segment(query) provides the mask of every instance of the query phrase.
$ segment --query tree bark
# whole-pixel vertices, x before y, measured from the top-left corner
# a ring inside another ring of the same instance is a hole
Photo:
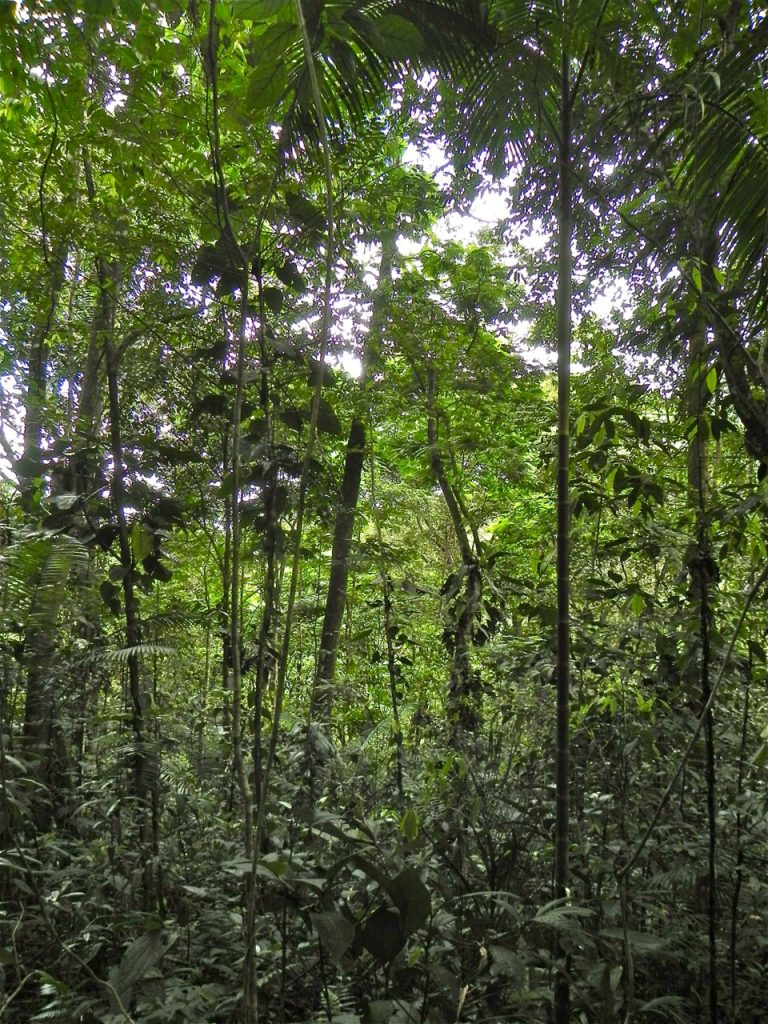
[[[697,619],[698,635],[687,659],[683,675],[687,700],[693,700],[694,687],[698,687],[702,707],[707,707],[711,691],[710,666],[710,632],[712,621],[710,590],[716,571],[706,518],[710,481],[708,434],[701,428],[709,400],[709,391],[706,382],[709,351],[708,338],[710,326],[706,303],[700,295],[688,349],[686,415],[689,424],[696,424],[689,444],[687,472],[688,502],[695,524],[695,540],[692,546],[694,554],[687,560],[690,582],[689,597]],[[711,708],[706,714],[704,726],[707,821],[708,828],[707,895],[709,974],[708,990],[710,1024],[718,1024],[717,917],[717,876],[716,765],[714,742],[714,718]],[[709,291],[716,288],[713,270],[717,256],[717,239],[699,223],[694,223],[693,230],[700,238],[697,255],[703,290]]]
[[[159,897],[159,866],[155,864],[159,768],[157,752],[147,738],[144,710],[147,697],[141,679],[141,660],[140,649],[142,637],[138,603],[135,590],[135,563],[131,542],[131,529],[126,516],[127,495],[119,383],[119,360],[114,339],[115,316],[120,278],[120,267],[100,257],[97,262],[102,312],[107,314],[102,322],[103,332],[102,344],[106,371],[112,468],[111,499],[117,523],[120,565],[122,569],[123,608],[131,716],[134,746],[133,765],[133,790],[138,802],[139,841],[142,849],[143,872],[142,883],[142,900],[145,911],[155,910]]]
[[[57,248],[49,269],[48,300],[45,312],[33,328],[28,348],[28,371],[24,405],[23,456],[17,467],[22,507],[26,513],[32,512],[39,501],[38,482],[42,476],[42,450],[43,416],[47,395],[48,362],[50,346],[50,336],[56,316],[60,296],[66,274],[66,265],[69,248],[68,243],[61,243]]]
[[[343,475],[340,488],[334,530],[329,581],[326,599],[319,651],[310,709],[312,719],[330,724],[333,705],[333,693],[341,627],[346,602],[347,586],[355,521],[364,463],[366,440],[365,413],[362,409],[353,415],[347,442]],[[394,231],[387,233],[382,240],[382,249],[378,280],[374,296],[370,325],[365,344],[362,363],[360,404],[361,405],[371,365],[380,359],[381,340],[392,279],[392,267],[396,250]]]
[[[430,367],[427,373],[427,436],[431,469],[439,485],[445,501],[462,561],[464,584],[462,597],[463,605],[453,624],[446,629],[445,636],[452,658],[448,703],[448,711],[451,740],[461,744],[464,734],[477,728],[481,719],[479,681],[472,671],[470,655],[474,625],[482,593],[482,580],[479,562],[480,551],[473,551],[462,514],[461,502],[446,473],[439,442],[436,408],[436,384],[434,370]]]
[[[558,384],[557,525],[557,577],[556,746],[555,783],[556,788],[554,894],[556,899],[566,899],[569,879],[570,727],[570,496],[569,487],[571,318],[572,261],[571,252],[572,216],[571,143],[571,92],[568,54],[564,49],[561,61],[559,170],[558,175],[558,279],[557,306]],[[556,971],[554,989],[554,1024],[568,1024],[570,1013],[570,991],[567,967],[567,958],[558,940],[555,953],[558,959],[566,959],[566,966]]]

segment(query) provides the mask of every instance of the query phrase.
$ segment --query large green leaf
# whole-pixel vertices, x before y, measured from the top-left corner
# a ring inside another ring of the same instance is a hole
[[[285,60],[287,53],[300,38],[298,28],[292,21],[281,21],[267,27],[262,33],[251,35],[249,47],[249,62],[254,66],[269,60]]]
[[[353,942],[355,935],[355,925],[339,911],[327,911],[310,914],[312,923],[317,933],[324,951],[332,961],[338,962]]]
[[[109,982],[125,1007],[129,1005],[136,985],[151,969],[155,968],[175,940],[175,936],[163,931],[148,931],[137,938],[127,948],[119,964],[109,970]],[[110,1000],[113,1012],[117,1012],[119,1007],[114,995],[110,991]]]
[[[247,20],[260,21],[282,12],[292,7],[292,0],[233,0],[232,9],[235,16]]]
[[[401,915],[402,927],[406,935],[410,935],[425,924],[431,911],[431,899],[429,891],[421,879],[417,870],[412,867],[407,867],[390,881],[389,891]]]
[[[389,963],[403,947],[406,937],[400,914],[395,910],[385,907],[381,907],[366,921],[361,933],[361,941],[364,946],[380,964]]]
[[[286,66],[283,60],[274,58],[260,62],[250,75],[247,96],[249,110],[253,113],[258,113],[276,105],[283,99],[286,94],[288,86],[288,78]]]
[[[420,31],[412,22],[397,14],[387,14],[375,20],[374,24],[376,32],[379,52],[386,57],[399,61],[413,59],[424,49],[424,40]]]

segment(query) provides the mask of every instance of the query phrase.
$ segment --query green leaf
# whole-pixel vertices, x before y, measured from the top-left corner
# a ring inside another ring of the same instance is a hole
[[[143,6],[142,0],[121,0],[121,12],[128,20],[132,21],[137,25],[142,16]]]
[[[251,36],[249,51],[249,62],[253,67],[266,62],[285,61],[288,50],[299,40],[299,34],[298,27],[291,22],[283,21],[269,26],[264,32]]]
[[[342,428],[341,423],[333,408],[326,400],[321,398],[318,411],[317,426],[318,431],[334,436],[339,436],[342,432]]]
[[[400,822],[400,832],[406,840],[412,841],[416,839],[419,833],[420,823],[418,813],[410,807],[403,815]]]
[[[406,937],[399,912],[386,907],[381,907],[367,920],[362,930],[361,939],[363,945],[381,965],[389,963],[403,947]]]
[[[135,522],[131,528],[130,536],[131,546],[136,561],[141,563],[154,549],[154,535],[152,531],[142,524]]]
[[[379,38],[379,49],[383,56],[399,61],[404,61],[412,58],[420,53],[424,45],[423,37],[414,24],[402,16],[395,14],[387,14],[375,20],[374,24]]]
[[[258,65],[251,74],[248,87],[247,100],[249,108],[252,112],[257,113],[277,105],[286,92],[288,81],[285,62],[279,61],[266,61]]]
[[[234,16],[246,18],[250,22],[259,22],[264,18],[285,10],[293,9],[293,0],[232,0],[232,12]]]
[[[387,1024],[397,1009],[396,1003],[391,1000],[380,999],[371,1001],[367,1008],[370,1024]]]
[[[638,1013],[647,1013],[658,1014],[665,1020],[669,1020],[669,1015],[668,1011],[676,1009],[680,1010],[685,1008],[685,1001],[682,997],[674,995],[660,996],[653,999],[639,1007]]]
[[[122,664],[126,664],[132,659],[137,659],[141,657],[162,656],[173,656],[178,653],[176,649],[169,646],[151,643],[145,643],[134,646],[121,648],[111,652],[108,656],[113,660]],[[151,695],[146,695],[148,702],[147,706],[151,705]]]
[[[304,417],[301,412],[294,407],[290,406],[282,410],[279,414],[279,419],[287,426],[291,429],[297,432],[301,431],[304,421]]]
[[[666,947],[666,941],[660,937],[652,934],[629,929],[626,934],[626,938],[634,951],[641,954],[658,952]],[[601,938],[614,940],[618,942],[626,939],[622,928],[613,927],[601,929],[599,934]]]
[[[285,286],[297,291],[302,291],[307,289],[306,281],[298,269],[297,265],[293,261],[288,260],[281,266],[275,269],[275,273],[278,278]]]
[[[316,230],[324,226],[325,220],[323,213],[319,207],[301,193],[293,189],[286,189],[285,196],[290,217],[299,225],[309,230]]]
[[[283,293],[280,288],[272,286],[267,286],[262,289],[262,295],[264,303],[269,310],[275,314],[279,313],[282,308],[283,300]]]
[[[76,506],[81,501],[80,495],[67,493],[68,494],[60,494],[51,498],[51,504],[55,506],[57,509],[65,511],[70,510]]]
[[[525,965],[520,956],[513,950],[500,945],[490,944],[489,951],[491,960],[490,973],[492,977],[499,975],[506,975],[518,980],[524,977]]]
[[[389,891],[392,898],[400,912],[402,928],[406,936],[411,934],[424,925],[429,917],[431,910],[431,899],[429,891],[421,879],[416,869],[412,867],[407,867],[391,880]]]
[[[232,0],[232,10],[235,17],[252,21],[260,21],[270,17],[292,6],[292,0]]]
[[[322,947],[332,961],[338,962],[350,947],[355,937],[355,925],[339,911],[326,911],[328,912],[311,913],[310,918],[317,933]]]
[[[134,988],[147,972],[156,966],[173,943],[175,936],[157,931],[144,933],[131,943],[125,952],[119,965],[111,968],[109,972],[109,981],[124,1005],[130,1004]],[[109,994],[113,1012],[117,1012],[119,1007],[114,995],[110,992]]]
[[[588,918],[594,916],[594,911],[588,908],[575,905],[562,904],[558,899],[546,905],[538,912],[533,920],[539,924],[547,925],[558,931],[567,931],[575,927],[579,927],[579,919]]]

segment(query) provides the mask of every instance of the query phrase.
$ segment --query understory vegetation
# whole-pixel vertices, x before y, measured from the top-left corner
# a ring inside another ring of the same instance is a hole
[[[0,3],[0,952],[0,1021],[73,1024],[652,1024],[763,1024],[768,1018],[768,489],[768,20],[764,6],[740,1],[618,4],[605,0],[190,0]]]

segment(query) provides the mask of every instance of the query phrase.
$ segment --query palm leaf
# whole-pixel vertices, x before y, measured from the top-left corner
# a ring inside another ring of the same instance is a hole
[[[741,291],[751,294],[750,313],[753,318],[765,318],[768,302],[768,103],[767,92],[768,80],[761,65],[768,41],[768,20],[761,27],[744,36],[737,50],[696,77],[696,99],[700,106],[693,124],[684,137],[683,157],[673,179],[678,190],[705,215],[720,241],[721,258],[732,276],[741,282]]]

